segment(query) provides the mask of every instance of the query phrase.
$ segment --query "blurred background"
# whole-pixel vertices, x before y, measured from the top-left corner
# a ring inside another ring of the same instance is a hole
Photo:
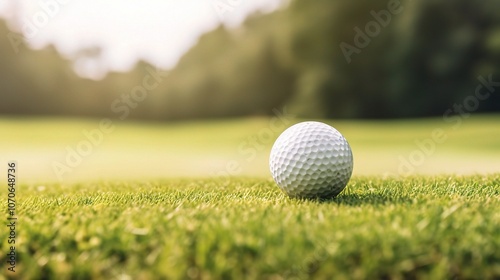
[[[0,143],[1,160],[16,159],[25,163],[26,179],[41,180],[95,178],[234,175],[267,176],[267,156],[274,140],[284,128],[303,119],[323,120],[338,128],[352,144],[355,157],[355,174],[405,175],[423,173],[480,173],[500,171],[500,73],[500,2],[496,0],[473,1],[387,1],[278,0],[142,1],[134,0],[82,1],[50,0],[30,1],[0,0],[0,127],[4,136]],[[114,129],[93,143],[86,132],[98,129],[101,118],[110,118]],[[432,138],[435,129],[443,131],[443,142]],[[79,151],[85,141],[90,142],[89,152]],[[275,126],[275,118],[283,125]]]

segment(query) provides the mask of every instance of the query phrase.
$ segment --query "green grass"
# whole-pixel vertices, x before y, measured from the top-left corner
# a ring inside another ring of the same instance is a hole
[[[336,198],[326,201],[288,199],[272,182],[268,169],[268,155],[274,140],[285,127],[272,131],[268,138],[253,141],[274,126],[269,118],[164,123],[114,122],[115,131],[104,135],[103,141],[59,182],[52,168],[52,162],[64,162],[68,148],[74,148],[84,139],[82,131],[96,129],[100,120],[66,119],[0,119],[0,165],[15,159],[18,163],[18,237],[16,245],[20,257],[15,278],[22,279],[302,279],[500,279],[500,115],[472,115],[457,128],[440,118],[390,121],[325,121],[336,127],[348,140],[354,153],[354,176],[345,191]],[[429,138],[435,129],[442,129],[448,138],[445,142],[436,144],[434,151],[415,167],[411,177],[399,176],[400,158],[407,158],[418,149],[415,143]],[[0,261],[3,265],[0,279],[12,277],[6,269],[7,230],[0,230]],[[232,161],[241,167],[230,176],[216,177]],[[0,181],[2,198],[7,197],[5,181]],[[253,151],[251,155],[240,151],[241,144]],[[289,119],[286,127],[302,120]]]
[[[63,182],[101,179],[120,180],[149,180],[153,178],[180,177],[209,177],[225,170],[228,161],[236,161],[241,168],[235,175],[269,178],[268,157],[273,142],[286,127],[303,120],[290,118],[287,123],[275,130],[266,138],[258,138],[263,133],[268,132],[273,127],[270,118],[249,118],[247,119],[198,121],[173,123],[147,123],[114,121],[115,129],[112,133],[105,134],[102,143],[94,147],[90,155],[84,157],[81,164],[64,175]],[[367,121],[325,120],[344,134],[354,151],[354,175],[375,175],[398,174],[402,158],[408,158],[418,147],[415,142],[430,138],[434,129],[442,129],[447,137],[445,142],[436,144],[434,152],[427,156],[422,164],[414,167],[414,174],[478,174],[500,172],[500,115],[473,115],[457,127],[439,118],[390,121]],[[0,138],[0,159],[7,160],[15,159],[19,161],[23,181],[33,183],[58,181],[52,166],[53,162],[65,163],[68,148],[74,149],[84,138],[82,131],[97,129],[100,120],[46,118],[0,119],[0,131],[5,131],[5,136]],[[251,153],[241,151],[242,147]]]
[[[416,176],[402,179],[356,176],[337,198],[325,201],[288,199],[269,179],[250,178],[212,179],[174,179],[140,182],[123,181],[66,184],[23,185],[18,188],[19,239],[17,245],[20,261],[16,275],[20,279],[251,279],[451,279],[500,279],[500,174],[483,176]],[[2,264],[7,250],[7,242],[1,242]],[[0,240],[7,240],[7,231],[1,230]],[[6,268],[2,268],[2,275],[7,276]]]

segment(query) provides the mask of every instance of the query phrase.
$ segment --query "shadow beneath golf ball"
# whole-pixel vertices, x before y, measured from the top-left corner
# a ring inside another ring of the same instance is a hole
[[[349,193],[345,194],[342,193],[337,196],[332,198],[304,198],[301,200],[314,201],[321,203],[347,205],[351,206],[370,205],[383,205],[400,204],[404,204],[411,203],[412,199],[408,197],[397,195],[392,196],[387,194],[372,193],[356,194]]]

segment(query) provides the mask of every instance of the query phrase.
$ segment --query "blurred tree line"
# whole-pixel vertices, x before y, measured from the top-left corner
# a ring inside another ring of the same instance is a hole
[[[415,117],[441,115],[455,104],[463,104],[475,91],[480,82],[478,76],[500,82],[500,0],[471,1],[467,0],[441,1],[426,0],[416,1],[376,0],[367,1],[291,0],[287,7],[269,14],[256,14],[248,18],[239,29],[227,29],[222,26],[202,36],[197,44],[182,57],[178,64],[160,84],[149,91],[146,99],[129,111],[132,118],[163,120],[190,118],[272,114],[272,109],[287,105],[290,111],[305,117],[367,118]],[[0,53],[0,75],[1,91],[0,114],[33,114],[99,116],[117,117],[112,107],[113,102],[132,91],[154,67],[144,62],[139,62],[131,71],[124,73],[110,73],[103,79],[96,81],[82,78],[74,73],[70,59],[61,57],[53,47],[34,51],[22,44],[17,55],[13,52],[6,23],[0,22]],[[487,99],[479,102],[478,112],[500,111],[500,88]]]

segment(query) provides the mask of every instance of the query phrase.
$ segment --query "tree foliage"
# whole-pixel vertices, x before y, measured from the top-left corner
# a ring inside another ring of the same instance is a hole
[[[478,112],[500,111],[500,86],[483,101],[475,97],[476,87],[482,84],[478,79],[500,81],[500,2],[496,0],[473,2],[465,0],[443,1],[424,0],[420,1],[376,0],[369,1],[295,0],[289,2],[288,6],[270,14],[253,14],[237,29],[228,29],[222,26],[202,36],[196,45],[183,56],[178,64],[158,86],[148,91],[148,97],[130,110],[130,117],[161,120],[271,114],[273,109],[286,105],[292,111],[306,117],[365,118],[413,117],[441,115],[456,104],[464,104]],[[134,90],[143,80],[153,66],[141,61],[127,73],[111,73],[99,81],[84,79],[74,73],[71,61],[61,57],[53,47],[34,51],[20,43],[18,53],[14,54],[8,34],[13,34],[4,23],[0,24],[0,50],[1,114],[54,114],[96,116],[116,116],[111,104]],[[478,105],[471,103],[474,98],[478,101]]]

